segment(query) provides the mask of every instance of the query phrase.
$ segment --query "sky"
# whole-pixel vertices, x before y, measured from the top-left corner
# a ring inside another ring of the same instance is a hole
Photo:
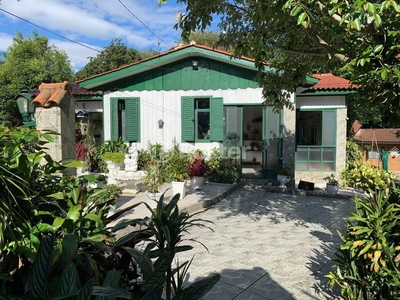
[[[40,35],[45,35],[58,49],[63,50],[67,53],[75,71],[80,70],[88,61],[88,57],[95,57],[99,50],[109,45],[112,39],[119,38],[126,46],[139,50],[154,50],[162,52],[166,51],[177,44],[180,39],[180,34],[174,27],[178,15],[186,10],[174,0],[168,0],[166,4],[158,6],[157,0],[88,0],[84,1],[76,0],[0,0],[0,51],[5,51],[12,43],[12,38],[19,30],[26,37],[31,36],[34,30]]]

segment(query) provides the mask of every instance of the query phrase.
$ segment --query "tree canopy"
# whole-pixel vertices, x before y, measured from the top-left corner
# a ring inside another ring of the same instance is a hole
[[[361,94],[364,104],[380,104],[393,111],[399,108],[400,80],[399,50],[400,46],[400,7],[395,0],[390,0],[370,2],[363,0],[340,1],[336,0],[309,0],[305,1],[289,0],[277,1],[267,0],[263,1],[253,0],[176,0],[186,6],[186,12],[182,14],[176,28],[181,28],[184,41],[192,31],[204,30],[215,23],[223,34],[219,43],[233,47],[234,57],[246,56],[254,58],[256,67],[260,70],[257,80],[264,89],[264,95],[266,102],[280,109],[283,105],[290,106],[287,91],[293,91],[296,86],[305,83],[306,77],[317,70],[323,72],[332,71],[362,86]],[[264,67],[260,62],[268,62],[274,70],[261,74]],[[166,0],[159,0],[159,4],[166,2]]]
[[[96,57],[89,57],[89,61],[81,70],[76,73],[76,79],[81,79],[85,78],[108,71],[112,70],[119,67],[139,60],[153,55],[157,52],[151,50],[143,52],[130,48],[123,44],[120,38],[116,38],[111,41],[110,45],[106,47],[99,52]]]
[[[15,103],[13,100],[15,95],[23,90],[36,90],[41,83],[69,81],[72,79],[73,73],[72,67],[67,54],[49,43],[48,39],[44,36],[40,36],[35,32],[33,32],[33,37],[24,37],[21,32],[17,32],[10,47],[0,56],[0,119],[13,121],[13,114],[15,111]]]

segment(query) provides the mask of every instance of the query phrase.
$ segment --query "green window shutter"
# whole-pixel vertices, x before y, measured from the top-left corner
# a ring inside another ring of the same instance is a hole
[[[118,138],[118,98],[113,98],[109,99],[111,100],[111,129],[110,131],[111,135],[110,139],[113,140],[119,139]]]
[[[210,101],[210,141],[222,141],[224,137],[223,134],[224,122],[223,117],[224,119],[223,110],[223,99],[221,98],[211,98]]]
[[[125,101],[126,126],[126,138],[125,140],[129,142],[138,142],[140,139],[140,99],[138,98],[126,98]]]
[[[182,97],[181,102],[181,126],[182,142],[193,142],[194,140],[194,99],[191,97]]]

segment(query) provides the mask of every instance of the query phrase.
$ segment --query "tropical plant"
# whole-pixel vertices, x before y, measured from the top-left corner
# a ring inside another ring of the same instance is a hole
[[[162,194],[157,204],[156,209],[152,209],[148,204],[145,204],[151,213],[151,217],[147,219],[124,220],[117,224],[113,229],[114,232],[133,225],[140,226],[139,230],[131,233],[117,241],[113,248],[122,247],[126,254],[134,258],[140,269],[143,280],[140,287],[141,295],[141,299],[163,299],[163,294],[166,299],[199,299],[213,287],[218,281],[221,275],[217,274],[213,274],[198,281],[187,287],[183,285],[185,275],[191,262],[186,262],[173,268],[172,264],[177,253],[192,250],[192,246],[182,244],[184,241],[183,233],[187,232],[190,228],[194,226],[211,229],[205,224],[212,224],[212,222],[205,220],[192,218],[197,215],[197,213],[190,215],[188,212],[180,211],[178,206],[179,196],[175,195],[168,203],[165,203],[164,193]],[[124,245],[128,244],[135,245],[146,240],[146,246],[142,252],[138,250]]]
[[[277,174],[277,175],[290,176],[291,174],[291,168],[288,166],[278,165],[280,166],[277,166],[275,170]]]
[[[371,165],[366,164],[364,165],[360,165],[350,170],[346,170],[345,177],[342,172],[343,184],[347,186],[359,188],[365,190],[386,189],[390,189],[397,178],[393,173],[387,172],[383,170]]]
[[[206,160],[207,164],[209,167],[209,171],[205,175],[205,180],[210,182],[227,183],[234,183],[239,179],[240,175],[237,165],[234,160],[228,157],[224,157],[221,153],[218,148],[213,148],[210,153]]]
[[[195,153],[194,155],[189,158],[189,173],[191,178],[196,177],[204,177],[205,175],[209,170],[209,168],[207,164],[204,156],[198,153]]]
[[[400,191],[397,187],[393,187],[393,194],[387,194],[384,190],[370,191],[370,197],[355,198],[355,211],[348,219],[348,229],[345,235],[338,232],[342,242],[336,256],[334,268],[335,270],[326,275],[329,280],[330,288],[339,285],[342,295],[351,300],[366,299],[381,299],[394,300],[400,298],[400,272],[399,268],[400,260],[400,239],[398,234],[400,227],[400,207],[399,203]]]
[[[338,186],[339,184],[338,180],[336,179],[334,174],[329,175],[331,176],[327,176],[323,178],[324,182],[325,180],[327,184],[330,185],[334,186]]]
[[[144,178],[143,179],[143,183],[145,186],[148,192],[153,193],[157,193],[159,192],[159,188],[165,183],[164,175],[162,163],[157,161],[151,161],[147,166],[145,170],[146,174]]]

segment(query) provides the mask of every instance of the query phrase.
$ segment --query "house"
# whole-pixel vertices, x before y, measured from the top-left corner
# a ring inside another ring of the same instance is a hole
[[[358,144],[363,151],[363,163],[366,163],[382,168],[382,161],[381,156],[384,152],[388,152],[388,171],[400,171],[400,136],[399,138],[400,128],[362,128],[362,126],[357,124],[352,124],[354,135],[352,140]]]
[[[126,142],[136,142],[139,149],[147,148],[148,143],[160,143],[168,149],[176,139],[183,151],[201,149],[208,152],[216,146],[225,155],[236,159],[241,168],[244,177],[254,171],[257,176],[267,178],[276,178],[275,167],[281,164],[291,166],[294,171],[296,181],[301,180],[321,182],[323,177],[338,172],[345,167],[346,135],[346,96],[354,90],[350,82],[330,74],[310,76],[307,87],[300,87],[290,96],[295,110],[284,109],[276,114],[271,107],[263,106],[262,90],[253,79],[256,73],[253,60],[249,58],[232,58],[230,53],[197,44],[191,44],[176,47],[166,52],[80,81],[80,87],[93,91],[101,91],[103,95],[103,130],[104,140],[113,140],[121,136]]]

